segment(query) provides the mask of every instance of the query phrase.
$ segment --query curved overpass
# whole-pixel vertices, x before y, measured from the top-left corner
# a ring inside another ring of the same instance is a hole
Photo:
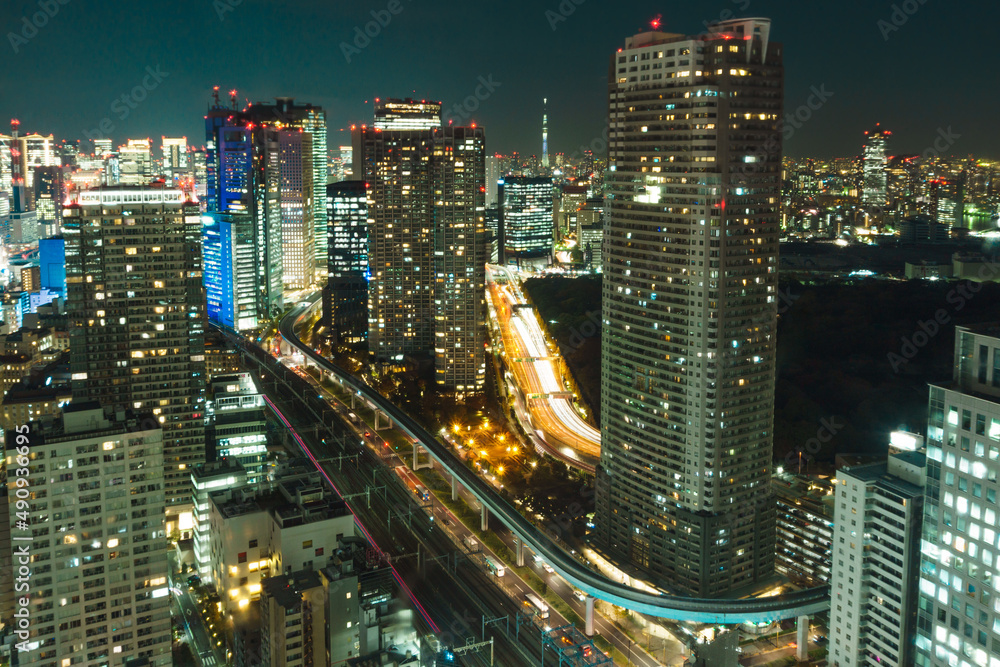
[[[314,295],[290,311],[280,322],[279,332],[287,343],[301,352],[307,360],[325,372],[335,376],[341,384],[350,388],[393,420],[394,425],[423,447],[496,518],[514,533],[529,548],[544,559],[561,576],[573,586],[596,598],[648,615],[684,621],[729,625],[745,622],[768,622],[818,613],[829,607],[829,587],[825,586],[772,597],[736,599],[701,599],[648,593],[609,579],[592,570],[556,545],[544,532],[532,524],[489,485],[464,465],[453,453],[413,419],[361,380],[334,365],[302,342],[294,332],[294,326],[315,304],[319,297]]]

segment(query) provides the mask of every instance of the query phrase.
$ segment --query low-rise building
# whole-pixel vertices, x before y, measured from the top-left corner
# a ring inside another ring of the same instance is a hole
[[[776,552],[775,569],[795,582],[807,586],[820,586],[829,582],[831,570],[831,552],[834,510],[833,481],[827,478],[785,472],[772,477],[772,487],[778,508],[776,516]]]

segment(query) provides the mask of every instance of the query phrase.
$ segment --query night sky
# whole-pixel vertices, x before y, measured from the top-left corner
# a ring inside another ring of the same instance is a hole
[[[373,97],[416,97],[444,101],[446,118],[462,119],[450,109],[479,90],[483,99],[467,119],[486,126],[489,152],[541,153],[542,97],[549,97],[550,152],[575,153],[601,135],[606,118],[608,55],[659,13],[666,31],[694,34],[725,13],[772,18],[772,39],[785,43],[786,113],[806,102],[814,85],[833,95],[785,144],[787,156],[847,156],[859,153],[864,129],[878,121],[894,132],[890,153],[922,153],[943,131],[958,135],[953,153],[1000,158],[998,52],[986,31],[1000,15],[995,3],[931,0],[852,0],[833,2],[726,0],[670,2],[577,0],[482,2],[474,0],[286,0],[177,0],[169,3],[138,0],[40,0],[59,8],[34,35],[21,19],[41,11],[38,0],[3,0],[0,10],[0,131],[7,132],[7,119],[18,116],[25,131],[82,139],[108,117],[116,145],[127,138],[152,137],[158,150],[160,136],[187,136],[190,144],[204,144],[203,118],[213,85],[238,89],[241,105],[282,95],[323,106],[327,111],[330,147],[350,141],[339,129],[371,119]],[[372,10],[392,19],[348,64],[342,42],[354,48],[355,28],[373,20]],[[117,99],[145,81],[151,88],[133,110]],[[492,81],[492,93],[479,80]]]

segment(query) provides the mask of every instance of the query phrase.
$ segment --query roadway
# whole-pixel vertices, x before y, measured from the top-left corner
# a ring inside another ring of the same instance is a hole
[[[487,274],[489,286],[490,313],[499,332],[501,352],[530,417],[530,431],[540,431],[548,447],[564,454],[573,453],[595,460],[600,457],[600,432],[582,418],[574,405],[572,395],[563,384],[558,356],[550,347],[534,309],[528,306],[512,272],[505,267],[488,267]]]
[[[265,352],[247,343],[243,349],[254,354],[262,370],[262,385],[273,411],[288,428],[299,448],[319,469],[333,489],[347,501],[360,532],[392,566],[397,580],[416,608],[419,625],[440,638],[445,645],[461,647],[470,639],[482,640],[481,618],[516,617],[523,611],[522,606],[491,585],[480,566],[470,566],[467,558],[460,558],[450,536],[440,529],[442,516],[432,521],[428,512],[415,504],[415,497],[390,468],[402,462],[374,436],[364,437],[365,425],[357,427],[340,418],[333,419],[327,429],[336,436],[322,441],[311,427],[295,430],[293,423],[315,423],[317,417],[307,414],[302,405],[323,400],[322,422],[327,423],[329,404],[308,382],[316,379],[296,375],[282,363],[271,364]],[[516,636],[512,619],[510,635],[499,625],[486,627],[486,637],[494,637],[497,665],[538,664],[541,628],[536,628],[521,614],[524,625]],[[460,655],[459,664],[487,665],[486,648],[479,654]],[[554,653],[544,657],[544,664],[557,664]],[[425,567],[437,568],[435,576],[426,576]],[[416,552],[422,552],[422,566],[416,563]],[[448,522],[459,525],[454,516]],[[346,413],[346,407],[334,412]]]
[[[829,609],[829,586],[825,586],[767,598],[721,599],[701,599],[645,592],[612,580],[594,571],[566,552],[545,533],[533,525],[491,487],[465,466],[455,454],[404,412],[362,381],[337,367],[300,341],[294,330],[295,324],[319,301],[319,296],[315,294],[291,310],[280,322],[279,330],[285,343],[301,352],[308,363],[316,366],[350,392],[355,393],[388,417],[408,438],[417,443],[448,471],[453,480],[469,490],[477,500],[506,527],[521,538],[525,546],[548,562],[569,584],[601,600],[651,616],[703,623],[733,625],[745,622],[768,622],[817,613]]]

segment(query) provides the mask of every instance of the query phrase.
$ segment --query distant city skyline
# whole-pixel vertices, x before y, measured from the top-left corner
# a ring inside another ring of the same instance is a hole
[[[774,0],[736,0],[712,4],[633,2],[626,6],[576,2],[508,3],[502,6],[462,6],[462,12],[436,7],[433,14],[405,0],[341,5],[277,7],[260,0],[178,3],[127,7],[79,2],[63,6],[39,28],[30,23],[38,2],[22,0],[6,3],[0,21],[7,37],[0,86],[9,91],[22,90],[27,72],[36,84],[31,98],[10,94],[0,101],[0,118],[19,117],[25,132],[53,133],[59,139],[84,139],[103,125],[117,146],[129,138],[187,136],[192,145],[201,146],[201,123],[214,85],[237,90],[240,105],[286,95],[327,109],[330,147],[348,143],[350,123],[370,120],[374,97],[418,97],[443,102],[443,115],[459,124],[474,121],[487,129],[487,151],[541,156],[542,99],[548,98],[549,153],[571,156],[601,139],[605,123],[607,54],[617,47],[618,35],[635,33],[666,8],[661,30],[689,34],[703,31],[708,22],[734,16],[770,16],[796,58],[788,64],[785,114],[795,114],[805,104],[810,118],[787,130],[784,155],[830,157],[860,154],[864,130],[878,122],[894,132],[889,154],[925,152],[943,131],[959,135],[948,152],[1000,159],[1000,139],[992,129],[990,113],[1000,100],[1000,91],[982,85],[976,68],[946,68],[931,43],[986,21],[996,9],[955,5],[918,4],[911,16],[890,2],[789,7]],[[102,35],[87,58],[70,57],[63,47],[82,34]],[[971,40],[963,45],[965,61],[986,63],[995,58],[984,43]],[[168,41],[148,40],[146,26],[154,26]],[[976,90],[975,103],[960,103],[963,93]],[[944,80],[955,95],[941,94]]]

